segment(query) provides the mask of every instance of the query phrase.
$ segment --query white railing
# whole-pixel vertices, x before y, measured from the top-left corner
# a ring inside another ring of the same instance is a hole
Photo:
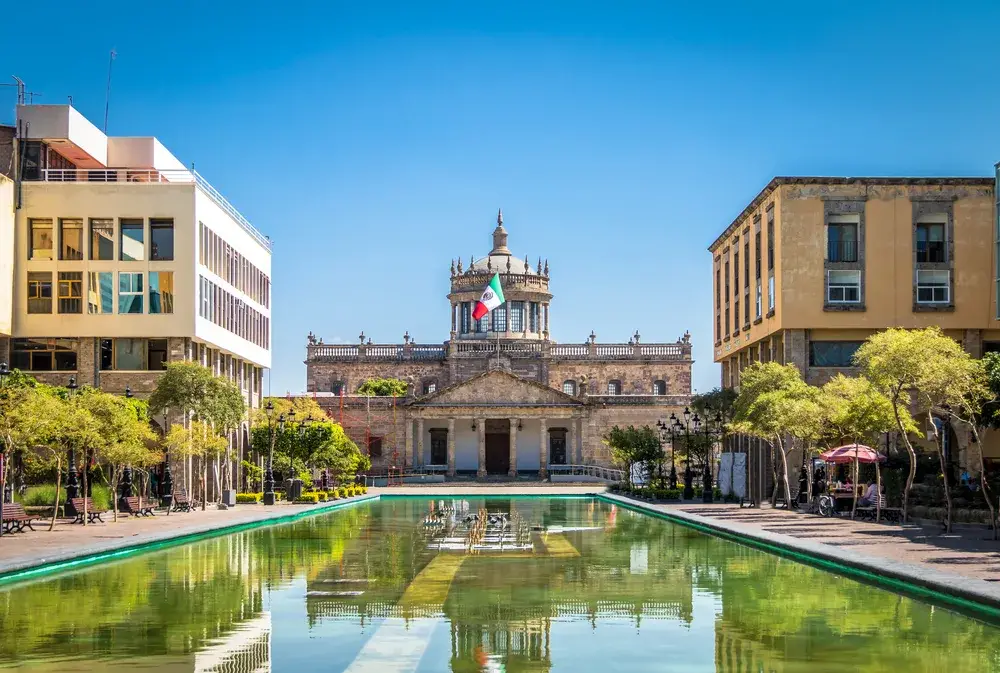
[[[640,349],[641,355],[646,356],[663,356],[675,358],[680,358],[683,354],[683,350],[682,346],[674,344],[641,344]]]
[[[596,354],[600,357],[630,356],[634,355],[635,351],[634,347],[629,344],[611,344],[607,345],[596,345]]]
[[[549,473],[563,474],[577,476],[589,476],[611,482],[621,482],[625,480],[625,470],[594,465],[549,465],[548,468]]]
[[[307,346],[307,356],[309,360],[329,359],[336,360],[398,360],[413,359],[418,360],[441,359],[445,357],[445,347],[437,345],[413,345],[409,346],[397,344],[365,345],[322,344]]]
[[[587,356],[589,351],[588,346],[586,345],[552,345],[550,352],[552,356],[567,356],[574,357]]]
[[[273,247],[271,241],[257,230],[236,208],[203,177],[192,169],[152,169],[107,167],[103,168],[40,169],[38,181],[49,182],[126,183],[151,184],[195,184],[200,188],[221,208],[235,220],[257,242],[269,250]]]

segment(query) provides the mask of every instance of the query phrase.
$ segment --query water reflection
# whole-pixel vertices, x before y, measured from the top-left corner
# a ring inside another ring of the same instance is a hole
[[[914,601],[589,499],[527,499],[397,500],[361,505],[324,516],[179,547],[0,591],[0,666],[34,670],[87,671],[150,668],[182,671],[413,671],[560,671],[619,670],[728,671],[907,670],[1000,671],[1000,630]]]

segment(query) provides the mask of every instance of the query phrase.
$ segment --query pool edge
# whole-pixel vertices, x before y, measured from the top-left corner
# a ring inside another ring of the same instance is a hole
[[[293,522],[308,517],[379,499],[379,494],[357,496],[344,500],[332,501],[284,515],[187,532],[180,532],[174,535],[168,534],[141,542],[76,554],[69,554],[31,561],[9,569],[0,570],[0,586],[32,579],[36,577],[93,565],[151,551],[262,527]]]
[[[995,624],[1000,623],[1000,591],[981,580],[921,567],[917,565],[883,558],[849,554],[823,544],[806,541],[782,534],[763,531],[758,533],[734,528],[689,512],[656,510],[652,505],[613,494],[603,493],[594,497],[640,513],[669,521],[711,535],[869,584],[912,598],[941,605]]]

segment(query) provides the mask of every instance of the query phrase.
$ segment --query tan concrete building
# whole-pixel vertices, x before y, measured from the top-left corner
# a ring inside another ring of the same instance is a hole
[[[644,343],[637,332],[628,343],[600,344],[593,332],[585,343],[557,344],[550,338],[552,297],[549,264],[513,255],[499,214],[489,254],[464,264],[452,261],[448,312],[449,340],[438,344],[414,344],[406,333],[401,344],[373,344],[362,332],[357,345],[329,345],[310,334],[307,349],[307,394],[316,398],[371,455],[375,466],[433,467],[448,474],[546,474],[570,465],[608,466],[611,458],[600,438],[614,425],[651,425],[683,410],[691,395],[691,346],[688,334],[672,343]],[[361,397],[353,393],[369,378],[399,378],[409,383],[406,399]],[[493,274],[499,273],[506,303],[479,321],[472,320],[473,308]]]
[[[14,198],[15,194],[13,178],[14,172],[13,148],[14,144],[14,127],[0,124],[0,338],[11,335],[13,315],[14,240],[15,218]]]
[[[993,178],[861,178],[777,177],[769,183],[711,245],[713,286],[714,360],[722,366],[722,386],[738,388],[741,370],[753,362],[775,361],[795,364],[809,383],[820,385],[838,372],[854,374],[850,357],[870,334],[889,327],[921,328],[938,325],[975,356],[1000,348],[1000,329],[995,282],[999,277],[994,242],[996,192]]]

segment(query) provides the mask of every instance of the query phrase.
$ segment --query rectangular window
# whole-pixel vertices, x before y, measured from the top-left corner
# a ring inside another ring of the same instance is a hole
[[[849,367],[854,366],[852,358],[863,342],[857,341],[811,341],[809,351],[809,365],[813,367]]]
[[[535,333],[539,332],[539,303],[535,302],[530,302],[529,307],[529,332]]]
[[[172,218],[150,218],[150,240],[151,246],[150,259],[156,261],[170,261],[174,259],[174,226]]]
[[[768,211],[767,236],[768,260],[768,269],[769,271],[774,269],[774,233],[775,231],[773,209]]]
[[[509,302],[510,310],[510,331],[517,333],[524,332],[524,301],[514,301]]]
[[[77,367],[77,341],[73,339],[49,339],[45,340],[27,339],[12,339],[11,344],[11,367],[26,371],[75,371]]]
[[[743,286],[746,291],[750,286],[750,248],[749,233],[745,232],[744,255],[744,281]]]
[[[740,318],[740,309],[741,303],[739,297],[737,297],[734,303],[733,311],[734,323],[734,330],[739,330],[741,325]]]
[[[775,310],[775,278],[773,274],[769,275],[768,282],[768,308],[769,312]]]
[[[755,235],[755,278],[759,280],[762,277],[761,272],[761,233],[759,230],[759,221],[758,223],[758,230]]]
[[[142,273],[126,272],[119,272],[119,308],[118,312],[122,314],[139,314],[143,313],[143,282]]]
[[[471,317],[471,304],[468,302],[461,302],[461,332],[465,334],[470,333]]]
[[[382,437],[371,437],[369,440],[369,454],[371,458],[382,458]]]
[[[505,303],[493,310],[493,332],[507,332],[507,304]]]
[[[430,429],[431,445],[430,465],[445,465],[447,462],[447,430],[443,429]]]
[[[30,248],[29,251],[29,260],[53,260],[53,228],[52,219],[46,219],[32,218],[28,220]]]
[[[831,216],[827,228],[827,241],[828,245],[827,260],[831,262],[858,262],[858,222],[837,222],[837,216]]]
[[[121,261],[143,261],[145,258],[144,241],[144,224],[142,219],[126,219],[122,218],[120,222],[120,257]]]
[[[721,309],[721,270],[718,268],[716,268],[715,275],[716,305],[716,309]]]
[[[919,223],[916,228],[916,262],[921,263],[943,263],[947,261],[944,223]]]
[[[60,260],[83,260],[83,223],[82,219],[59,219],[60,237]]]
[[[110,261],[114,260],[114,221],[111,219],[101,218],[103,219],[93,218],[89,220],[90,232],[90,259],[97,261]]]
[[[917,279],[917,302],[929,304],[936,303],[948,303],[950,299],[950,270],[928,270],[918,269],[916,273]]]
[[[119,370],[137,371],[146,369],[147,365],[147,343],[145,339],[137,338],[116,338],[114,341],[114,369]]]
[[[733,253],[733,276],[735,287],[735,295],[738,299],[740,290],[740,254],[738,250]]]
[[[42,176],[44,147],[42,142],[37,140],[24,140],[21,149],[21,156],[22,170],[21,175],[23,180],[30,181],[40,180]]]
[[[154,314],[168,314],[174,312],[174,286],[173,282],[174,274],[172,271],[161,271],[159,272],[150,272],[149,277],[149,313]]]
[[[166,368],[168,348],[167,345],[167,339],[149,339],[147,349],[147,369],[151,371],[158,371]]]
[[[828,270],[827,303],[860,303],[861,272],[856,270]]]
[[[27,312],[30,314],[52,314],[52,272],[29,272],[27,284]]]
[[[488,325],[489,315],[487,314],[474,322],[476,323],[475,330],[476,333],[486,333],[488,330]]]
[[[88,313],[93,314],[112,314],[114,310],[113,272],[90,272],[88,280]]]
[[[755,315],[756,319],[760,319],[762,316],[762,279],[758,276],[756,279],[756,311]]]
[[[61,314],[82,313],[82,272],[59,272],[58,277],[58,312]]]

